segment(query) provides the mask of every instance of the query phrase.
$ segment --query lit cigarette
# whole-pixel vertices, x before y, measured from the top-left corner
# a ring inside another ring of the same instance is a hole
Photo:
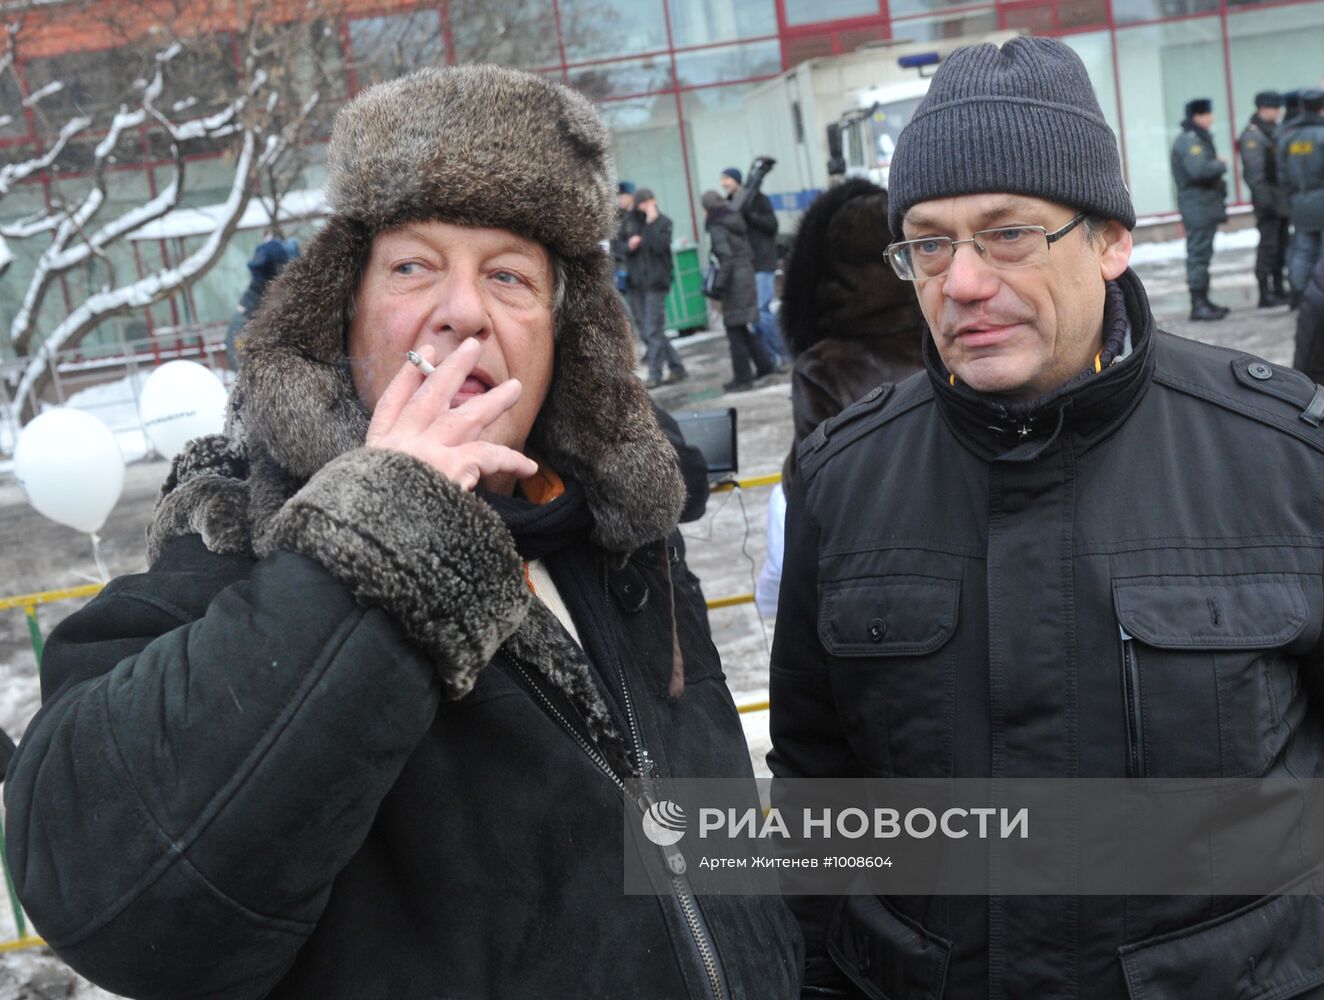
[[[409,350],[406,355],[408,361],[416,367],[426,376],[435,371],[435,367],[415,351]]]

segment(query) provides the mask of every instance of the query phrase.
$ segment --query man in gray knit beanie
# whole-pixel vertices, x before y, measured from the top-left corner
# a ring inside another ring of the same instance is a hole
[[[772,751],[768,760],[777,779],[831,777],[1026,779],[1281,777],[1324,772],[1324,707],[1313,683],[1324,658],[1324,539],[1319,535],[1318,480],[1324,474],[1324,393],[1298,372],[1245,354],[1173,337],[1157,329],[1140,279],[1129,268],[1134,217],[1118,154],[1080,59],[1064,43],[1036,37],[954,51],[933,77],[931,89],[900,136],[891,167],[890,226],[896,240],[886,251],[897,274],[912,282],[928,329],[921,337],[925,372],[881,386],[813,432],[797,451],[770,679]],[[1290,878],[1238,883],[1267,894],[1249,904],[1202,877],[1228,864],[1202,814],[1184,818],[1193,833],[1173,849],[1200,874],[1177,895],[1145,879],[1178,866],[1140,863],[1121,830],[1074,823],[1039,825],[1035,838],[1067,836],[1061,865],[1040,865],[1037,882],[999,865],[996,896],[936,871],[927,894],[807,896],[792,901],[806,938],[806,984],[827,995],[966,998],[1290,995],[1322,968],[1317,933],[1324,919],[1324,882],[1304,882],[1303,895],[1272,897]],[[1286,822],[1266,843],[1313,845],[1263,853],[1318,867],[1317,838],[1304,838]],[[1085,840],[1125,860],[1131,880],[1102,882],[1084,853]],[[915,875],[921,851],[887,841]],[[1089,884],[1130,897],[1080,895]]]

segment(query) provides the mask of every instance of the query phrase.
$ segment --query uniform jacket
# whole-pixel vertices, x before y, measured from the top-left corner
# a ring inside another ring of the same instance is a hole
[[[1320,256],[1305,288],[1297,316],[1295,347],[1293,366],[1317,383],[1324,383],[1324,255]]]
[[[1257,114],[1252,116],[1247,126],[1238,140],[1244,178],[1251,191],[1253,210],[1258,217],[1280,216],[1286,214],[1285,200],[1278,183],[1277,159],[1276,124],[1265,121]]]
[[[770,200],[766,194],[758,190],[752,198],[747,198],[740,207],[740,212],[746,223],[753,257],[753,264],[755,272],[775,272],[779,263],[775,238],[778,231],[778,221]]]
[[[1288,199],[1293,224],[1299,229],[1311,232],[1324,230],[1324,115],[1308,111],[1298,117],[1279,150],[1280,180]]]
[[[535,76],[489,66],[425,71],[366,90],[338,114],[329,151],[332,216],[272,287],[253,322],[224,434],[196,440],[175,462],[149,528],[149,571],[117,580],[51,634],[42,665],[43,703],[5,777],[7,844],[15,885],[34,924],[68,964],[117,994],[173,1000],[271,997],[334,1000],[796,996],[801,957],[792,919],[778,899],[696,898],[652,846],[635,847],[660,893],[623,894],[624,850],[652,776],[750,775],[744,735],[708,634],[704,603],[675,530],[687,482],[634,369],[632,334],[599,242],[611,233],[613,184],[607,131],[583,97]],[[554,376],[529,438],[529,450],[566,479],[567,493],[545,504],[464,491],[410,455],[362,447],[368,418],[345,365],[344,330],[373,234],[408,217],[495,221],[557,250],[566,296],[558,309]],[[579,646],[526,581],[523,561],[545,564],[577,630]]]
[[[740,214],[723,205],[707,213],[706,227],[711,243],[711,250],[721,264],[717,286],[725,325],[732,326],[755,323],[758,319],[758,303],[752,255],[746,222]]]
[[[647,223],[642,212],[637,210],[628,214],[620,230],[620,237],[625,247],[628,288],[658,291],[670,290],[673,278],[673,267],[671,247],[673,230],[672,219],[661,213],[653,223]],[[642,241],[634,251],[628,251],[628,238],[634,235],[642,235]]]
[[[1173,145],[1171,155],[1171,168],[1177,191],[1179,209],[1185,226],[1189,228],[1203,228],[1216,226],[1226,220],[1225,199],[1227,190],[1224,178],[1226,165],[1217,159],[1212,137],[1208,131],[1187,120],[1180,125],[1182,130]]]
[[[818,429],[805,443],[788,511],[785,566],[771,669],[772,769],[777,776],[1018,777],[1203,777],[1319,774],[1324,765],[1322,708],[1309,692],[1324,659],[1324,536],[1317,508],[1324,467],[1324,429],[1302,418],[1316,389],[1294,370],[1156,332],[1140,282],[1130,271],[1110,288],[1110,323],[1129,321],[1134,350],[1100,374],[1084,376],[1020,412],[949,382],[929,339],[924,373],[872,394]],[[1323,898],[1300,895],[1248,900],[1199,897],[852,897],[835,905],[812,899],[797,904],[815,974],[844,976],[870,998],[1230,998],[1311,995],[1324,980]]]

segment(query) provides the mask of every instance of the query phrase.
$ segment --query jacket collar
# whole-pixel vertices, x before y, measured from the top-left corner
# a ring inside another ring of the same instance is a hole
[[[1098,373],[1085,372],[1033,403],[1023,404],[997,395],[977,392],[960,383],[953,384],[931,335],[924,337],[924,362],[942,418],[963,444],[983,460],[1031,461],[1068,433],[1087,446],[1110,435],[1138,404],[1150,383],[1154,365],[1154,323],[1142,283],[1130,269],[1110,285],[1105,307],[1105,330],[1114,332],[1119,324],[1129,324],[1133,350]]]
[[[1183,119],[1182,126],[1183,129],[1194,133],[1205,141],[1212,143],[1212,134],[1206,129],[1196,124],[1191,119]]]

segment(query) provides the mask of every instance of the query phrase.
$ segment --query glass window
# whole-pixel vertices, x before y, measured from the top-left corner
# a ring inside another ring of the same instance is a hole
[[[606,63],[577,68],[571,68],[568,72],[570,85],[579,90],[592,100],[598,101],[614,97],[624,97],[671,89],[670,59],[664,55],[612,63]]]
[[[1215,118],[1212,131],[1217,152],[1229,158],[1232,152],[1231,120],[1226,105],[1221,31],[1218,18],[1212,17],[1121,30],[1117,32],[1117,71],[1125,114],[1125,133],[1129,184],[1137,213],[1141,215],[1173,211],[1177,207],[1170,169],[1170,150],[1178,133],[1185,103],[1196,96],[1213,98]]]
[[[856,51],[863,46],[878,41],[885,40],[891,36],[886,27],[880,25],[876,27],[863,28],[837,32],[840,51],[844,53],[848,53]]]
[[[787,24],[792,26],[878,14],[882,12],[879,0],[785,0]]]
[[[963,37],[997,30],[997,12],[991,8],[981,12],[941,15],[924,18],[913,18],[892,22],[893,37],[898,40],[923,41]]]
[[[241,91],[235,37],[230,32],[183,39],[183,51],[166,63],[163,72],[163,92],[156,105],[167,114],[179,120],[209,113],[228,105]]]
[[[556,17],[551,0],[448,0],[448,16],[457,63],[484,62],[529,69],[560,64]],[[580,32],[598,30],[575,19],[569,30]]]
[[[54,137],[69,118],[81,114],[97,119],[117,110],[121,102],[130,96],[130,85],[134,80],[148,76],[150,63],[146,53],[127,48],[118,48],[33,59],[26,64],[24,71],[30,95],[51,86],[59,86],[58,91],[47,94],[33,108],[42,135]]]
[[[0,138],[18,137],[26,135],[28,130],[27,123],[22,104],[22,97],[18,84],[11,71],[0,74]]]
[[[1319,55],[1324,51],[1324,3],[1317,2],[1230,14],[1227,19],[1234,106],[1232,120],[1238,133],[1255,110],[1253,100],[1255,93],[1264,90],[1284,91],[1303,86],[1315,85],[1321,71]],[[1238,200],[1249,200],[1249,192],[1243,184],[1238,193]]]
[[[384,80],[396,78],[422,66],[445,64],[446,59],[439,14],[434,10],[423,10],[405,14],[361,19],[350,22],[349,29],[353,62],[360,88]]]
[[[660,211],[672,219],[674,237],[693,242],[694,232],[674,95],[668,94],[604,103],[599,110],[611,131],[617,176],[653,190],[656,194]]]
[[[1216,11],[1218,7],[1218,0],[1114,0],[1113,8],[1115,21],[1119,24],[1141,22]]]
[[[819,35],[801,36],[785,39],[785,58],[787,68],[792,67],[808,59],[831,55],[834,51],[834,35],[829,33]]]
[[[672,0],[669,7],[674,45],[682,47],[777,34],[775,0]]]
[[[321,103],[330,103],[347,97],[347,82],[336,26],[331,20],[317,20],[262,27],[253,39],[268,55],[268,61],[277,60],[286,73],[281,82],[283,90],[302,99],[316,92]]]
[[[1116,135],[1120,135],[1120,122],[1117,106],[1117,94],[1112,55],[1111,33],[1104,31],[1064,36],[1058,39],[1074,50],[1084,63],[1100,106],[1109,125]]]
[[[676,74],[678,86],[685,87],[771,76],[781,72],[781,57],[780,44],[774,41],[733,45],[676,54]]]
[[[1020,29],[1032,34],[1051,34],[1054,29],[1053,7],[1040,3],[1032,2],[1030,3],[1003,6],[1001,10],[1004,27],[1008,29]]]
[[[668,48],[662,0],[559,0],[560,23],[567,61],[575,61],[635,53],[656,52]]]
[[[1060,30],[1107,25],[1108,19],[1107,0],[1060,0],[1058,7],[1058,22]]]

